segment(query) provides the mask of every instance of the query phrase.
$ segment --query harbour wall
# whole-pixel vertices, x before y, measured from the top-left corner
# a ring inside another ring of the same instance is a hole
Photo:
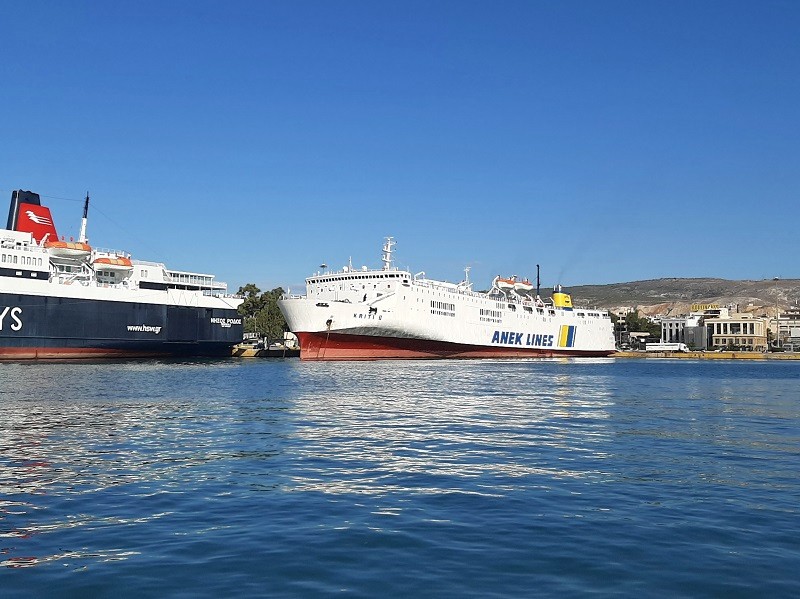
[[[729,360],[733,359],[748,360],[800,360],[800,353],[796,352],[772,352],[768,353],[736,351],[706,352],[695,351],[693,352],[617,352],[610,357],[619,358],[662,358],[685,359],[718,359]]]

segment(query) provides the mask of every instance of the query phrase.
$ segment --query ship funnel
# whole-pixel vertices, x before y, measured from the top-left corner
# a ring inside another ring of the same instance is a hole
[[[560,284],[559,284],[554,287],[554,291],[552,297],[554,306],[570,312],[573,308],[572,301],[570,294],[565,292]]]
[[[14,190],[12,193],[11,203],[9,211],[7,226],[7,230],[16,230],[18,220],[20,204],[24,203],[39,206],[41,205],[39,194],[30,191],[18,190]]]

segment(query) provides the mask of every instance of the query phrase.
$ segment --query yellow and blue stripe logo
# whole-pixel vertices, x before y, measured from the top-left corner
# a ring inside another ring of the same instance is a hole
[[[576,326],[572,325],[561,325],[560,330],[558,347],[574,347],[575,340]]]

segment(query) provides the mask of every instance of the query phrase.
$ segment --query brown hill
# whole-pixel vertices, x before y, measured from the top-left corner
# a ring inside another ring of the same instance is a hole
[[[800,300],[800,279],[762,280],[732,280],[709,278],[669,278],[602,285],[573,286],[570,290],[575,305],[594,306],[610,309],[621,307],[636,307],[648,314],[677,314],[688,313],[692,304],[712,303],[722,305],[737,304],[740,311],[747,311],[759,314],[774,314],[776,299],[781,309]]]

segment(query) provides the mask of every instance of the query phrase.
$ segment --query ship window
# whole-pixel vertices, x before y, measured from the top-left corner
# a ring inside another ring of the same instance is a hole
[[[13,263],[16,264],[17,262],[17,257],[15,254],[13,257]]]
[[[2,262],[5,263],[6,261],[6,255],[4,254],[2,254]]]

